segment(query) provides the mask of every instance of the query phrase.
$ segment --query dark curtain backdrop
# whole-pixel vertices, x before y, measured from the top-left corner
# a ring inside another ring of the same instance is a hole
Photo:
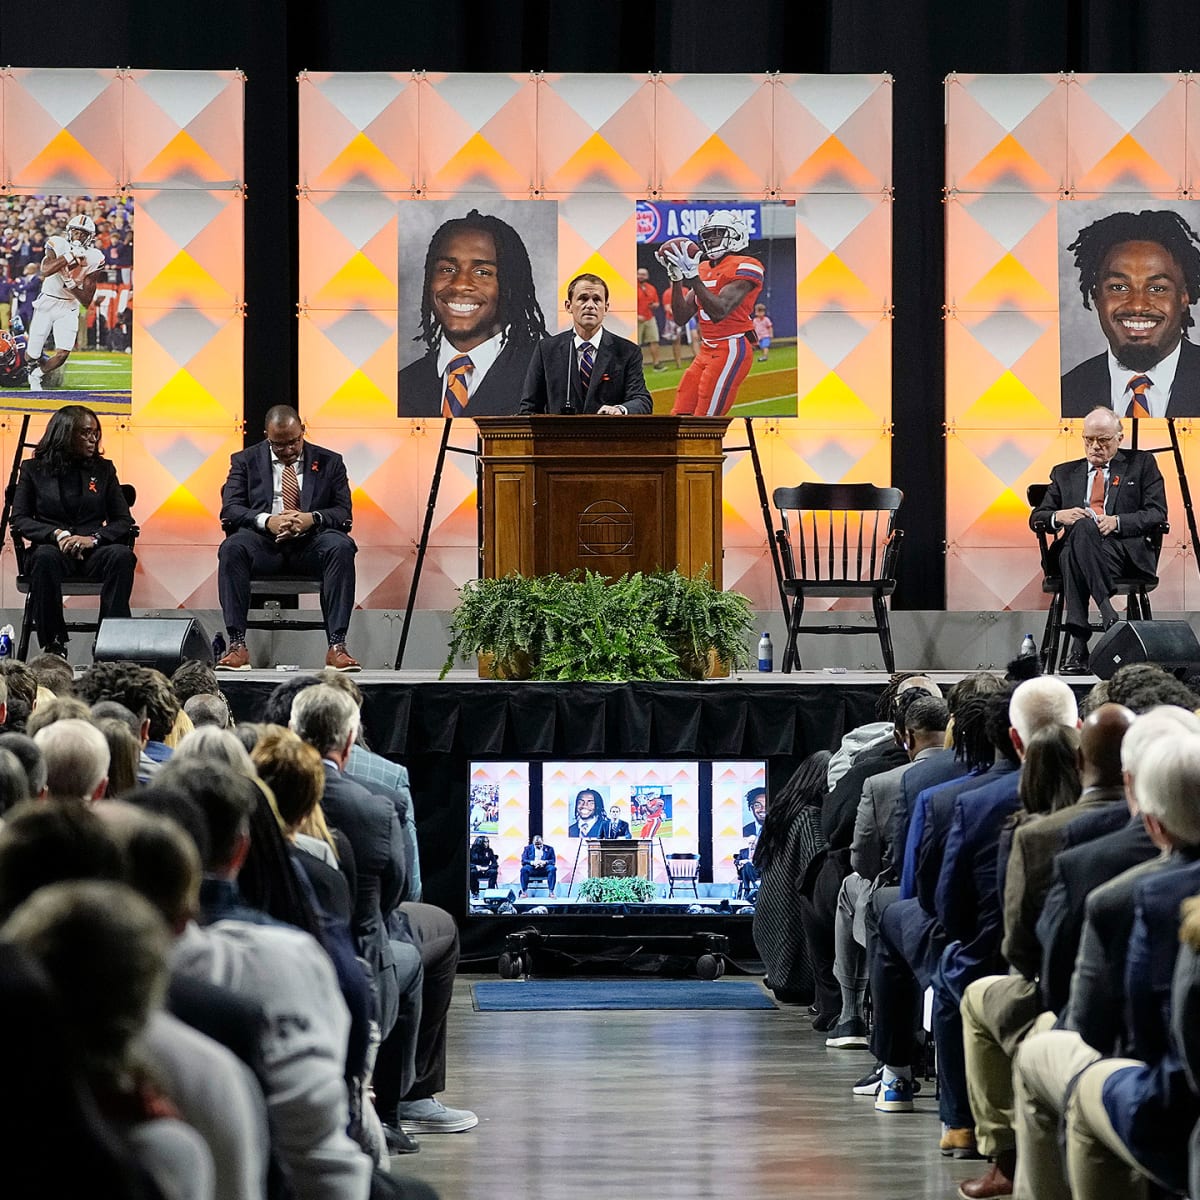
[[[968,4],[946,0],[763,0],[750,4],[695,0],[606,0],[588,5],[576,0],[311,0],[251,0],[219,5],[121,0],[102,5],[65,0],[46,9],[0,0],[0,62],[13,65],[215,69],[239,67],[246,73],[246,411],[248,438],[257,439],[266,407],[295,397],[297,224],[296,75],[303,70],[621,71],[708,72],[889,72],[895,77],[894,344],[894,482],[906,491],[906,540],[896,607],[930,609],[942,607],[944,521],[942,255],[943,77],[950,72],[1158,72],[1200,68],[1200,5],[1186,0],[1011,0],[1003,4]]]

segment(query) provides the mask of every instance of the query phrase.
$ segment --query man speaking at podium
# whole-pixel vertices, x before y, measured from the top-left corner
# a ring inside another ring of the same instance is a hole
[[[608,284],[595,274],[580,274],[570,282],[564,307],[573,317],[573,329],[537,343],[526,375],[519,414],[584,414],[607,415],[649,414],[653,405],[644,381],[641,349],[637,345],[602,328],[609,306]]]

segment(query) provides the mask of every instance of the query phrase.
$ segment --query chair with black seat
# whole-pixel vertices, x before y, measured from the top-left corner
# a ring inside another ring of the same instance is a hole
[[[311,630],[324,629],[323,615],[315,610],[312,615],[301,615],[299,598],[304,595],[320,595],[321,579],[291,575],[264,575],[251,579],[250,586],[251,603],[246,620],[247,628],[281,630]]]
[[[1048,673],[1056,673],[1061,665],[1060,658],[1066,646],[1062,633],[1064,611],[1063,581],[1058,561],[1062,530],[1053,530],[1047,523],[1037,522],[1033,528],[1038,541],[1043,578],[1041,591],[1051,597],[1040,648],[1041,668]],[[1158,585],[1158,577],[1122,576],[1115,580],[1116,594],[1126,597],[1128,620],[1153,620],[1149,595]],[[1164,521],[1152,528],[1145,536],[1152,549],[1156,564],[1160,556],[1163,540],[1170,529],[1169,522]],[[1027,486],[1027,501],[1033,511],[1043,503],[1049,483],[1034,483]],[[1088,626],[1092,632],[1103,632],[1103,625],[1093,623]]]
[[[780,527],[775,533],[783,570],[783,590],[792,601],[782,670],[786,673],[801,665],[797,642],[799,634],[878,634],[887,672],[896,670],[886,599],[895,591],[897,562],[903,531],[895,525],[904,494],[898,489],[867,484],[832,484],[806,483],[774,489],[773,502],[780,515]],[[800,626],[807,598],[870,598],[875,618],[874,624],[832,624]]]
[[[36,627],[31,600],[31,588],[27,568],[27,560],[32,547],[9,524],[17,568],[16,587],[19,594],[25,596],[25,601],[15,657],[22,661],[26,660],[31,639]],[[103,584],[99,581],[77,580],[65,580],[62,585],[63,597],[100,596]],[[95,633],[100,629],[99,614],[95,616],[81,616],[75,619],[66,619],[65,626],[68,632]],[[129,484],[120,484],[121,490],[131,512],[136,500],[136,488]],[[11,510],[13,495],[16,487],[15,474],[5,490],[6,512]],[[132,547],[135,543],[140,531],[135,522],[124,543]]]

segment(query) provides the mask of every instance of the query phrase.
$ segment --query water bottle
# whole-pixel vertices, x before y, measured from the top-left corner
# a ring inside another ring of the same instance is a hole
[[[1038,651],[1036,644],[1031,633],[1026,633],[1020,646],[1019,658],[1026,658],[1037,657]]]
[[[764,631],[758,643],[758,671],[763,672],[773,672],[773,647],[769,633]]]
[[[14,647],[15,632],[12,625],[5,625],[0,630],[0,660],[10,659],[13,655]]]

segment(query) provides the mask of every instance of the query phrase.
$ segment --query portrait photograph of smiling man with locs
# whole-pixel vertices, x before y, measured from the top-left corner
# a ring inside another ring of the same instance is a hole
[[[467,417],[515,414],[534,345],[548,335],[528,249],[515,226],[495,215],[472,210],[441,222],[428,242],[420,284],[419,331],[406,337],[402,326],[412,305],[401,305],[401,367],[398,378],[398,415],[402,417]],[[526,211],[554,222],[553,204],[525,202]],[[404,346],[415,342],[425,348],[422,356],[404,366]],[[406,274],[407,240],[401,232],[401,289]],[[539,244],[537,249],[554,263],[554,247]]]
[[[1200,296],[1200,239],[1180,211],[1165,209],[1111,212],[1081,227],[1060,256],[1060,294],[1067,296],[1076,275],[1084,309],[1093,311],[1108,348],[1093,354],[1098,338],[1090,317],[1061,303],[1061,410],[1063,417],[1082,417],[1098,406],[1111,408],[1118,417],[1180,417],[1200,415],[1200,348],[1187,337],[1193,322],[1191,307]],[[1059,207],[1060,229],[1067,228],[1063,215],[1085,207],[1070,202]],[[1176,206],[1200,217],[1195,203]]]

